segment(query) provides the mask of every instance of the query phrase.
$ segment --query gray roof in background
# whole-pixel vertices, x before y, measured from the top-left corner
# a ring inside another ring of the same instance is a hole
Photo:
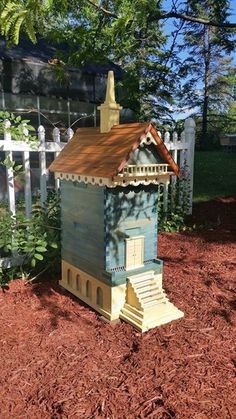
[[[57,69],[55,65],[50,65],[48,61],[58,57],[57,51],[68,53],[68,48],[65,44],[61,44],[60,48],[47,42],[43,39],[39,38],[37,44],[33,44],[30,40],[22,39],[18,46],[8,47],[4,38],[0,37],[0,86],[3,91],[7,93],[13,93],[14,95],[25,94],[48,96],[67,98],[92,103],[100,103],[104,100],[106,84],[106,77],[109,70],[114,70],[116,80],[120,80],[122,76],[122,71],[120,67],[112,63],[102,64],[98,64],[88,63],[81,68],[69,68],[65,65],[65,70],[68,77],[60,81],[57,77],[55,70]],[[118,98],[120,98],[121,93],[118,87]]]
[[[26,39],[21,39],[17,46],[8,47],[4,38],[0,36],[0,59],[23,60],[41,64],[43,63],[47,64],[49,60],[55,58],[57,50],[58,51],[67,53],[68,49],[67,44],[54,45],[50,43],[42,38],[38,38],[37,44],[33,44],[30,40]],[[122,71],[119,66],[111,62],[104,64],[100,64],[88,63],[80,69],[84,72],[88,74],[101,74],[106,75],[109,70],[113,70],[117,79],[121,79],[122,75]],[[74,68],[75,71],[79,69]]]

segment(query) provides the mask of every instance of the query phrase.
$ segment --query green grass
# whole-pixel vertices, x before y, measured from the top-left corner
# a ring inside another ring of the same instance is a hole
[[[236,153],[228,153],[221,151],[197,151],[195,155],[194,186],[193,197],[194,202],[207,201],[217,197],[232,196],[236,196]]]

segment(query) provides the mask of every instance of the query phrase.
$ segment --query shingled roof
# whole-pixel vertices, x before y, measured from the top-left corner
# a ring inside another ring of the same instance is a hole
[[[147,134],[151,134],[156,144],[157,151],[160,156],[166,163],[170,165],[171,170],[177,175],[179,175],[179,168],[173,159],[152,123],[134,123],[130,124],[121,124],[113,126],[109,133],[101,133],[99,128],[79,128],[71,140],[64,148],[49,168],[52,172],[108,178],[112,179],[115,176],[122,170],[128,161],[131,153],[139,147],[142,140]]]

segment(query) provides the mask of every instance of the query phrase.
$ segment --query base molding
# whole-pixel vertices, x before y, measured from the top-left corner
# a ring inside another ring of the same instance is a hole
[[[88,274],[78,268],[63,260],[62,263],[62,278],[59,282],[61,286],[91,307],[110,322],[114,322],[120,318],[133,326],[139,331],[144,332],[150,329],[178,319],[184,316],[184,313],[175,307],[168,299],[162,287],[162,274],[155,274],[155,271],[151,270],[138,274],[127,277],[127,283],[116,286],[111,286]]]
[[[62,259],[62,277],[59,282],[61,286],[70,292],[95,310],[110,321],[119,319],[120,311],[125,302],[125,296],[126,284],[117,285],[112,287],[69,263]]]

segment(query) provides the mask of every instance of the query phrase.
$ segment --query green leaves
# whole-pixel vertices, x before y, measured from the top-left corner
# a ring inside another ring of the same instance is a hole
[[[43,252],[43,253],[47,251],[47,249],[46,248],[41,246],[38,246],[34,249],[38,252]]]
[[[226,75],[230,73],[232,66],[231,60],[229,54],[235,47],[235,37],[232,30],[220,27],[205,26],[199,23],[191,23],[187,22],[184,29],[183,45],[179,48],[185,57],[180,67],[180,74],[183,78],[182,83],[182,88],[179,97],[182,103],[183,108],[187,107],[199,117],[198,132],[198,139],[202,148],[209,147],[208,141],[216,141],[219,133],[218,126],[219,114],[222,114],[222,108],[227,104],[230,93],[226,86],[227,79]],[[228,0],[201,0],[197,1],[188,1],[190,14],[196,16],[196,15],[221,24],[225,22],[229,13],[229,4]]]
[[[38,144],[38,138],[34,135],[30,134],[32,133],[36,130],[35,129],[32,125],[29,124],[30,120],[23,119],[20,115],[16,116],[13,112],[0,111],[0,134],[4,134],[4,132],[6,132],[10,133],[13,140],[18,141],[23,141],[28,144],[29,144],[35,148]],[[6,127],[6,120],[10,121],[11,125],[8,127]]]
[[[33,43],[37,43],[36,34],[40,27],[41,31],[44,26],[46,18],[48,17],[53,6],[53,0],[46,0],[42,1],[38,0],[26,0],[28,1],[20,0],[16,1],[6,0],[0,7],[1,34],[6,37],[9,42],[17,45],[19,42],[19,37],[21,32],[25,32]]]
[[[188,213],[190,206],[190,179],[188,173],[188,168],[186,164],[182,170],[182,174],[180,178],[176,181],[175,188],[173,186],[167,198],[167,212],[164,211],[164,195],[163,190],[159,187],[158,202],[158,227],[159,231],[172,232],[177,232],[181,231],[190,230],[190,228],[186,224],[186,215]],[[180,196],[181,198],[181,206],[180,203]]]
[[[23,264],[18,270],[22,272],[18,276],[23,272],[25,277],[42,272],[50,267],[50,272],[59,270],[60,262],[60,215],[59,196],[55,193],[49,194],[47,205],[43,209],[37,201],[33,206],[32,218],[28,219],[23,215],[24,210],[23,206],[18,205],[17,217],[12,217],[8,210],[4,207],[0,208],[0,229],[1,233],[0,242],[0,258],[5,257],[10,257],[13,253],[23,256]],[[3,275],[6,275],[5,270]],[[1,273],[0,280],[1,282]]]
[[[35,258],[38,260],[42,261],[44,258],[41,254],[35,253],[34,255],[34,259]]]

